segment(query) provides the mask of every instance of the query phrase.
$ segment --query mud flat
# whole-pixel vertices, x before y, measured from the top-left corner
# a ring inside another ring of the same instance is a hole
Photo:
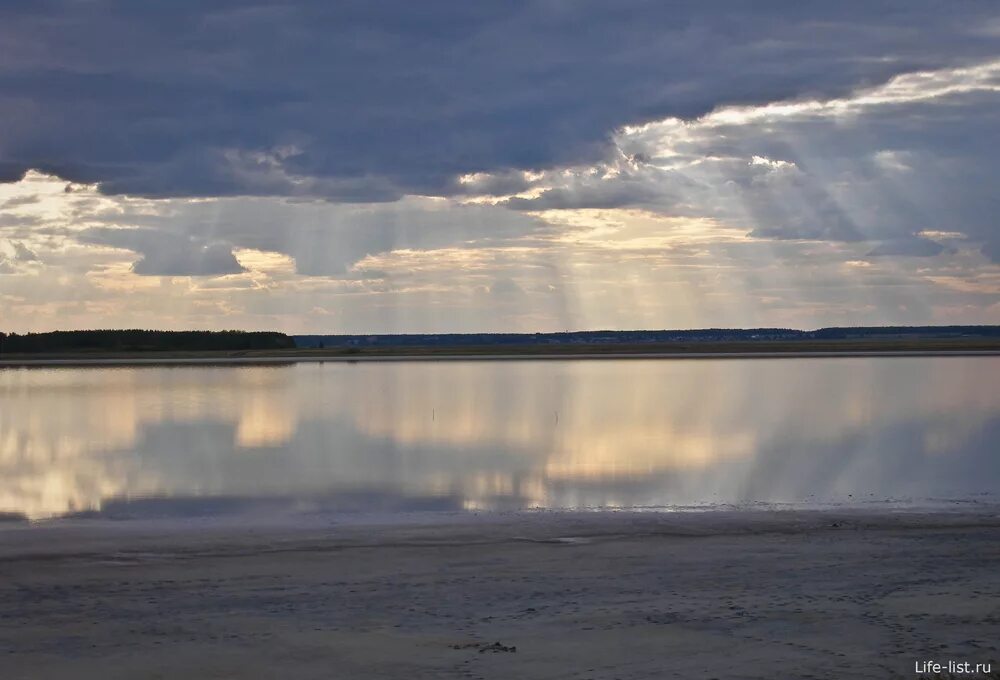
[[[916,678],[915,663],[928,660],[985,663],[1000,661],[1000,516],[996,507],[974,506],[950,510],[718,511],[669,513],[431,513],[389,517],[314,517],[289,520],[138,521],[76,520],[34,524],[12,521],[0,524],[0,667],[5,678],[646,678]]]

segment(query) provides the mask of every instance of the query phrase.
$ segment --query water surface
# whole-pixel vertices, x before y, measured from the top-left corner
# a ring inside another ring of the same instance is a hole
[[[113,517],[219,513],[263,507],[275,512],[436,509],[669,507],[759,503],[877,503],[974,502],[991,496],[1000,480],[1000,357],[446,362],[297,364],[270,366],[0,369],[0,512],[39,518],[94,512]]]

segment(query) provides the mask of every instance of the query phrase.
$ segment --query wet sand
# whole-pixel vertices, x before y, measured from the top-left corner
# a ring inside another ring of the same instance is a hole
[[[915,678],[914,663],[922,660],[985,662],[1000,661],[1000,514],[991,507],[971,512],[818,511],[671,513],[521,513],[488,515],[434,514],[376,518],[190,522],[76,520],[31,526],[13,521],[0,526],[0,669],[4,678],[687,678]]]

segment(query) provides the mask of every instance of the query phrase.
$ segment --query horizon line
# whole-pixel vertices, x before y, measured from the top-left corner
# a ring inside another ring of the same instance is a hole
[[[553,331],[469,331],[455,332],[451,331],[357,332],[288,332],[272,329],[165,329],[132,327],[59,329],[21,332],[0,330],[0,336],[22,336],[61,333],[132,332],[173,333],[243,333],[248,334],[273,333],[293,337],[317,336],[330,337],[363,336],[438,336],[517,335],[521,336],[544,335],[566,335],[592,333],[658,333],[671,332],[684,333],[706,331],[774,331],[808,333],[830,330],[961,329],[1000,329],[1000,324],[895,324],[891,325],[860,325],[826,326],[814,328],[802,328],[771,326],[735,327],[713,326],[686,328],[647,328],[613,329],[605,328]]]

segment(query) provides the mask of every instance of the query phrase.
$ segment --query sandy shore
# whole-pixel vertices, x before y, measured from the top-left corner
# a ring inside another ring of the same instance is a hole
[[[440,514],[374,519],[204,523],[76,521],[34,526],[13,522],[0,526],[0,666],[3,678],[622,678],[915,678],[916,661],[1000,662],[1000,514],[989,508],[973,512],[722,512],[665,514],[607,513]]]
[[[480,354],[374,355],[291,356],[211,357],[31,358],[0,360],[0,368],[116,366],[173,365],[247,365],[304,363],[415,362],[521,361],[620,360],[640,360],[776,359],[857,358],[896,357],[945,357],[1000,356],[1000,350],[952,350],[862,351],[848,350],[844,351],[762,352],[663,352],[528,354]]]

